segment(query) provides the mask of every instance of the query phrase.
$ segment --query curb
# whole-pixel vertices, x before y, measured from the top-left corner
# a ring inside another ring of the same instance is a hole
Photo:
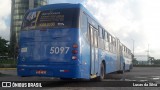
[[[18,68],[0,68],[0,70],[16,70]]]

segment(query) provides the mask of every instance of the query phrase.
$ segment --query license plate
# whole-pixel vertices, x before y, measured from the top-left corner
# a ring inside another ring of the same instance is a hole
[[[48,72],[45,70],[36,70],[36,74],[46,74]]]

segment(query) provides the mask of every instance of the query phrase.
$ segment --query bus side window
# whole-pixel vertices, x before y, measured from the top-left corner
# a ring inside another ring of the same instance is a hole
[[[109,43],[113,42],[112,41],[112,37],[113,36],[109,35]]]
[[[105,41],[109,42],[108,41],[108,36],[106,31],[105,33]]]
[[[96,30],[94,30],[94,46],[97,47],[98,47],[98,31]]]
[[[116,42],[114,37],[112,37],[112,42],[113,50],[114,54],[116,52],[115,48],[116,50]]]
[[[120,41],[120,47],[119,45],[120,49],[119,48],[121,55],[123,51],[122,50],[122,43]]]
[[[124,56],[124,45],[122,45],[122,50]]]
[[[94,47],[98,47],[98,30],[94,28],[94,27],[90,25],[91,37],[91,45]]]
[[[111,38],[110,34],[108,34],[108,38],[109,46],[109,51],[111,51]]]
[[[131,55],[131,50],[129,50],[129,55]]]
[[[105,40],[105,32],[106,32],[104,28],[102,34],[103,40]]]
[[[80,21],[80,29],[82,32],[83,33],[84,33],[85,37],[89,43],[90,40],[89,33],[89,30],[87,26],[88,26],[88,23],[86,14],[83,12],[81,12]],[[87,29],[87,33],[86,31]]]
[[[126,58],[128,54],[128,52],[127,54],[128,50],[126,46]]]
[[[113,52],[113,44],[111,43],[113,43],[111,34],[110,36],[110,51]]]
[[[128,54],[128,48],[126,46],[126,58]]]
[[[127,50],[126,45],[125,47],[125,58],[127,54],[127,52],[126,54]]]
[[[103,34],[103,30],[99,25],[99,27],[98,30],[99,28],[98,37],[99,35],[98,40],[98,44],[99,48],[104,49]]]
[[[100,26],[99,28],[99,37],[102,38],[103,38],[103,30]]]
[[[106,31],[104,33],[104,37],[105,49],[106,50],[107,50],[108,52],[109,48],[108,35]]]
[[[116,46],[116,42],[114,36],[113,38],[113,46],[115,47]]]
[[[90,27],[89,30],[90,28],[91,40],[91,45],[94,46],[93,37],[93,31],[94,31],[91,25]]]
[[[87,17],[82,11],[80,22],[80,27],[82,31],[86,31],[87,27]]]

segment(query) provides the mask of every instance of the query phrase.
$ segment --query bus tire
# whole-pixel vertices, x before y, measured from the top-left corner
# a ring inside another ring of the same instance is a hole
[[[130,64],[129,68],[130,69],[126,71],[130,72],[132,68],[132,64],[131,66]]]
[[[102,81],[105,77],[105,68],[104,63],[101,63],[100,76],[97,77],[97,81]]]
[[[125,64],[123,64],[123,70],[118,71],[118,74],[124,74],[125,70]]]

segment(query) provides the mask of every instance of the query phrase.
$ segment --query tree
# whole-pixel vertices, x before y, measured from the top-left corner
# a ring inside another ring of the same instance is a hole
[[[10,42],[0,37],[0,56],[8,56],[9,47],[8,42]]]
[[[156,59],[158,60],[154,60],[153,63],[155,65],[160,65],[160,59]]]
[[[134,57],[132,61],[133,65],[137,65],[138,63],[137,59],[135,58]]]

